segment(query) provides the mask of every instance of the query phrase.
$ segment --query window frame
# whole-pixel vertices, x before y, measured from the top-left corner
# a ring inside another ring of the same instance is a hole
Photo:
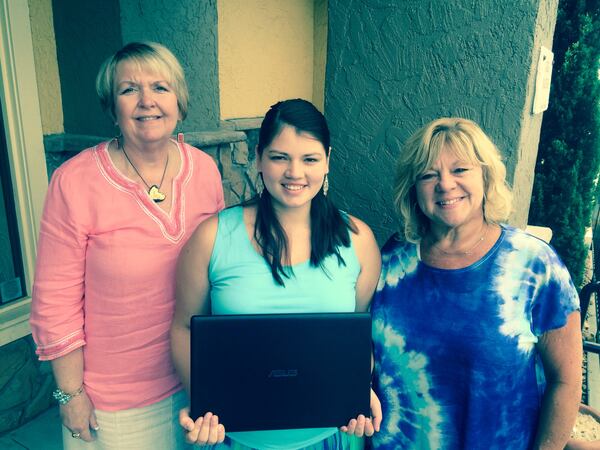
[[[28,2],[24,1],[0,0],[0,95],[8,156],[24,275],[25,297],[0,307],[0,346],[30,334],[29,319],[36,250],[39,230],[39,220],[41,216],[48,181],[34,60]]]

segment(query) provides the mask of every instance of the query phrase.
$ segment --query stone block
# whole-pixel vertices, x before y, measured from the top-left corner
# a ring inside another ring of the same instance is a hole
[[[253,186],[255,186],[258,179],[258,170],[255,164],[252,164],[246,168],[246,173]]]
[[[255,157],[255,150],[258,143],[259,132],[258,128],[254,130],[248,130],[246,131],[247,143],[249,150],[249,160],[254,163]]]
[[[235,124],[227,120],[223,120],[219,122],[219,128],[224,129],[231,130],[235,131],[236,129]]]
[[[77,153],[85,149],[93,146],[110,138],[106,137],[74,134],[66,133],[59,134],[43,135],[44,148],[46,153],[59,153],[66,152]]]
[[[242,165],[246,165],[249,163],[248,154],[248,146],[246,141],[240,141],[232,144],[233,148],[233,161],[237,164]]]
[[[231,188],[231,185],[229,181],[225,180],[223,180],[223,184],[224,196],[225,206],[228,207],[233,206],[239,203],[239,199],[235,194]]]
[[[244,198],[247,188],[247,184],[243,172],[237,174],[229,180],[229,189],[231,192],[231,197],[237,199],[237,203],[241,202]]]
[[[249,118],[231,119],[222,122],[228,123],[234,129],[239,131],[243,131],[255,129],[260,129],[264,117],[257,117],[255,118]]]
[[[221,170],[222,176],[224,180],[231,181],[231,179],[234,175],[231,144],[225,145],[219,145],[217,156],[219,167]]]
[[[192,132],[185,133],[185,141],[191,145],[201,148],[212,145],[218,145],[222,144],[242,141],[246,140],[246,136],[244,132],[222,129],[219,130]]]
[[[247,173],[245,174],[246,182],[246,188],[244,192],[244,196],[243,200],[247,200],[253,197],[257,194],[256,185],[256,177],[252,177]]]
[[[246,167],[235,164],[233,160],[233,148],[234,144],[229,145],[222,145],[219,149],[219,162],[222,172],[223,182],[227,181],[227,186],[224,182],[224,191],[231,191],[229,198],[233,201],[232,205],[238,203],[244,199],[248,190],[248,178],[246,175]]]

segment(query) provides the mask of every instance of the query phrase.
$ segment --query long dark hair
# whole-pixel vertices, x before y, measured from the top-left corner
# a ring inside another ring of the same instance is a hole
[[[326,257],[336,254],[339,265],[346,265],[340,253],[339,247],[349,247],[351,243],[349,231],[356,232],[356,228],[349,218],[343,216],[321,189],[311,201],[310,215],[311,243],[310,266],[323,268],[323,262]],[[266,114],[260,129],[257,150],[257,158],[262,157],[263,152],[279,134],[284,125],[292,126],[299,132],[307,133],[322,143],[328,158],[330,151],[330,133],[324,116],[314,105],[304,99],[292,99],[275,103]],[[256,204],[256,218],[254,228],[254,237],[260,248],[264,258],[270,267],[274,281],[279,285],[284,286],[284,279],[293,275],[288,249],[288,238],[276,215],[270,193],[265,189],[261,194],[245,204]],[[285,256],[286,268],[281,262]]]

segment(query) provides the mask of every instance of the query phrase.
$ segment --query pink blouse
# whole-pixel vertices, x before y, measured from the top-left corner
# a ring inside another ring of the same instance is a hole
[[[224,204],[220,173],[211,157],[199,150],[185,144],[178,144],[182,166],[173,181],[171,212],[167,213],[154,203],[143,188],[117,171],[108,154],[108,141],[82,152],[57,169],[50,183],[41,224],[30,321],[40,360],[52,360],[83,346],[84,364],[84,385],[96,409],[112,411],[145,406],[164,399],[181,388],[170,358],[169,331],[174,309],[176,261],[181,248],[199,223],[223,208]]]

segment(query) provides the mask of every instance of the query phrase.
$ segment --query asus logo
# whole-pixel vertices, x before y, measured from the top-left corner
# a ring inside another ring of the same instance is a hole
[[[269,373],[268,378],[274,378],[291,377],[295,377],[299,374],[297,369],[274,369]]]

